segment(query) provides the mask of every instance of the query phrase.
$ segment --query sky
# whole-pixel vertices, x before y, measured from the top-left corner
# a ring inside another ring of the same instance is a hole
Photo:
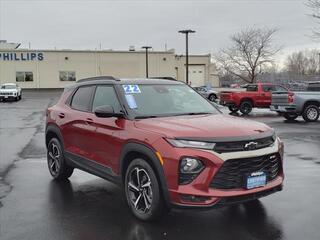
[[[184,35],[178,33],[178,30],[191,28],[197,32],[190,36],[190,54],[213,54],[221,48],[230,46],[230,35],[249,27],[275,28],[279,29],[274,38],[275,45],[283,47],[277,58],[282,59],[289,52],[307,48],[317,48],[320,43],[310,37],[312,28],[316,27],[317,23],[309,16],[310,10],[305,4],[305,0],[200,0],[196,1],[176,0],[143,0],[137,1],[107,0],[103,1],[85,0],[72,1],[64,0],[0,0],[0,38],[12,42],[22,43],[21,47],[28,48],[30,43],[31,49],[100,49],[128,50],[131,45],[138,49],[145,45],[150,45],[155,50],[175,49],[177,54],[183,54],[185,47]]]

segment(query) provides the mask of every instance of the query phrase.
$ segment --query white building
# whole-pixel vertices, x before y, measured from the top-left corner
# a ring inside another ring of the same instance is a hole
[[[33,50],[9,48],[3,48],[0,42],[0,84],[8,82],[16,82],[23,88],[33,88],[37,89],[44,88],[62,88],[72,82],[82,78],[105,75],[122,78],[137,78],[146,76],[146,57],[144,51],[126,51],[100,50],[96,51],[90,50]],[[149,60],[149,77],[172,77],[182,81],[185,81],[185,56],[179,56],[174,53],[174,49],[167,51],[150,51],[148,56]],[[219,86],[219,80],[214,66],[211,62],[211,57],[209,53],[208,55],[193,55],[189,56],[189,79],[192,86],[199,86],[204,85]]]

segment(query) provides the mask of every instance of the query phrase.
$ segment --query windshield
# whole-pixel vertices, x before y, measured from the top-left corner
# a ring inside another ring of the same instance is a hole
[[[129,106],[137,116],[136,118],[151,117],[168,116],[196,114],[210,114],[219,112],[216,108],[200,95],[191,88],[186,85],[178,84],[180,85],[172,85],[170,84],[166,85],[162,84],[156,85],[147,85],[122,85],[125,92],[125,97]]]
[[[5,85],[1,86],[1,89],[16,89],[16,86],[12,85]]]

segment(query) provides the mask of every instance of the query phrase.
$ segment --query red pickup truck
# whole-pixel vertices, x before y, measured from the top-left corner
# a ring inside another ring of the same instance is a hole
[[[249,84],[246,86],[246,90],[242,91],[222,91],[220,94],[220,104],[228,107],[231,112],[237,112],[239,109],[242,114],[248,114],[252,111],[253,107],[262,108],[269,108],[271,104],[272,92],[289,92],[289,96],[291,96],[291,92],[286,88],[282,86],[277,84],[267,83],[258,83],[254,84]]]

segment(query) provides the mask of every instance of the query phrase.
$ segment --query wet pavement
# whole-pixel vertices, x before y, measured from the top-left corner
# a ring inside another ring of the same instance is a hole
[[[45,155],[44,136],[44,108],[56,101],[58,93],[51,91],[41,92],[25,92],[23,100],[19,102],[0,103],[0,239],[126,239],[247,239],[320,239],[320,129],[320,121],[313,123],[305,123],[302,119],[292,122],[287,122],[277,115],[264,110],[257,110],[248,118],[267,123],[274,128],[285,143],[285,166],[286,178],[283,191],[262,199],[254,205],[244,205],[215,209],[209,211],[173,210],[159,222],[153,223],[144,223],[137,220],[131,215],[125,203],[122,191],[116,186],[104,180],[76,170],[68,182],[62,184],[52,181],[47,168]]]

